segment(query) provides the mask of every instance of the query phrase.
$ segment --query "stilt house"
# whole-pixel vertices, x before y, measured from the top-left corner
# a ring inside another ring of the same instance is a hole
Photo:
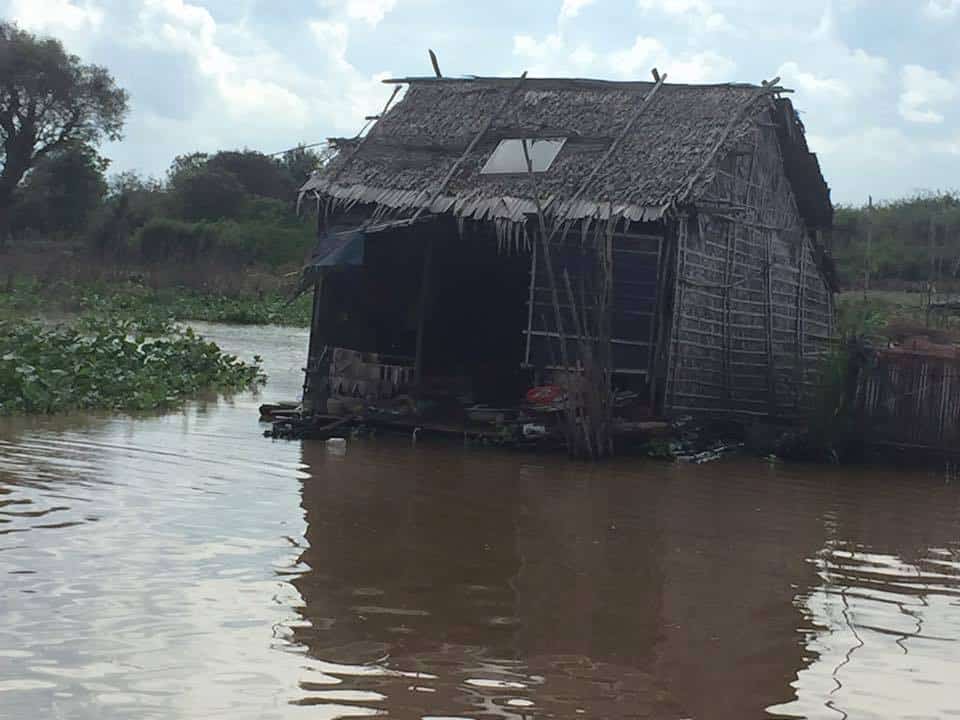
[[[797,416],[809,398],[816,361],[831,337],[832,292],[827,259],[818,242],[819,231],[832,225],[832,204],[815,155],[808,151],[802,124],[783,88],[773,83],[696,85],[643,82],[524,78],[409,78],[385,81],[407,89],[401,100],[386,109],[364,137],[332,140],[338,154],[301,188],[301,201],[317,207],[320,240],[303,278],[315,288],[313,328],[305,394],[307,405],[327,396],[331,347],[410,358],[414,386],[457,377],[480,403],[515,403],[531,385],[548,381],[552,370],[578,367],[585,334],[595,342],[602,327],[614,388],[634,392],[650,414],[785,418]],[[592,325],[587,316],[600,312],[604,317]]]

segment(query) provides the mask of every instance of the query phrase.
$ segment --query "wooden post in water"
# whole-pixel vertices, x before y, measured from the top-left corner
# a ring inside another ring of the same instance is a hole
[[[323,334],[323,321],[326,314],[324,300],[324,279],[321,275],[314,284],[314,291],[307,363],[303,391],[303,417],[309,418],[326,412],[326,405],[329,395],[329,364],[331,359]]]
[[[329,364],[331,359],[323,335],[323,327],[326,313],[324,304],[325,278],[325,271],[321,271],[313,284],[313,298],[310,331],[302,397],[302,417],[311,418],[318,414],[326,413],[329,394]],[[327,230],[325,219],[318,202],[315,233],[318,242]]]

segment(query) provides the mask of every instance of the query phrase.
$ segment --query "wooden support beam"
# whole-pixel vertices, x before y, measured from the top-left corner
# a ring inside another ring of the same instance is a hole
[[[428,203],[419,207],[411,220],[414,221],[442,195],[450,181],[462,164],[470,155],[474,149],[490,128],[493,122],[504,110],[517,90],[521,87],[527,76],[528,72],[524,71],[504,98],[500,105],[486,119],[476,135],[461,155],[450,168]]]
[[[443,76],[440,69],[437,57],[433,50],[429,49],[428,51],[432,66],[436,77],[441,79]]]
[[[346,168],[357,155],[367,140],[371,136],[371,132],[369,132],[360,139],[358,132],[358,138],[354,138],[355,144],[353,151],[340,166],[335,173],[328,181],[332,183],[336,181],[342,174]],[[396,85],[384,107],[378,118],[386,114],[400,90],[400,86]],[[367,118],[367,122],[376,122],[370,118]],[[332,138],[327,140],[333,140]]]
[[[326,404],[329,394],[329,386],[328,382],[330,357],[325,338],[323,336],[326,307],[324,300],[325,283],[322,277],[314,285],[310,334],[308,344],[308,356],[304,379],[302,403],[304,418],[312,418],[315,414],[326,414]]]
[[[569,203],[569,207],[574,207],[580,199],[583,194],[594,180],[601,169],[607,166],[609,159],[626,136],[637,120],[649,106],[654,97],[665,81],[668,76],[663,73],[649,93],[645,96],[613,142],[588,175],[583,181]],[[551,240],[560,225],[559,218],[550,235]]]

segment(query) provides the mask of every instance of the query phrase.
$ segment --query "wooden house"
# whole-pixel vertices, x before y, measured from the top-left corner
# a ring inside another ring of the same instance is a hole
[[[636,393],[648,414],[788,419],[799,414],[809,396],[816,360],[831,338],[833,313],[829,261],[818,241],[819,231],[831,226],[833,210],[816,156],[809,152],[800,118],[776,81],[760,84],[672,85],[657,75],[653,82],[515,78],[407,78],[387,81],[407,90],[362,137],[332,140],[337,155],[301,188],[301,201],[317,209],[320,240],[303,279],[315,287],[314,319],[304,402],[312,407],[329,392],[329,347],[412,359],[412,384],[421,389],[441,377],[452,394],[468,388],[472,401],[493,404],[515,403],[529,386],[548,381],[551,370],[579,367],[586,337],[603,343],[614,389]]]

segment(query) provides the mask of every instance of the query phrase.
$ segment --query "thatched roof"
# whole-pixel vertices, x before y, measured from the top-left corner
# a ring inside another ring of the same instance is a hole
[[[346,204],[361,203],[401,212],[419,209],[479,219],[491,218],[519,222],[535,211],[533,183],[528,175],[482,175],[479,170],[503,138],[568,138],[549,170],[535,175],[540,197],[548,198],[546,212],[558,219],[622,216],[634,221],[659,219],[671,210],[696,200],[713,179],[719,160],[749,134],[757,121],[773,121],[774,98],[781,88],[741,84],[701,85],[663,84],[637,116],[636,112],[656,84],[649,82],[612,82],[579,80],[498,78],[450,79],[410,79],[406,96],[378,121],[365,138],[336,141],[340,154],[306,184],[302,192]],[[574,206],[570,201],[631,120],[635,121]],[[468,154],[464,154],[489,122],[489,126]]]

